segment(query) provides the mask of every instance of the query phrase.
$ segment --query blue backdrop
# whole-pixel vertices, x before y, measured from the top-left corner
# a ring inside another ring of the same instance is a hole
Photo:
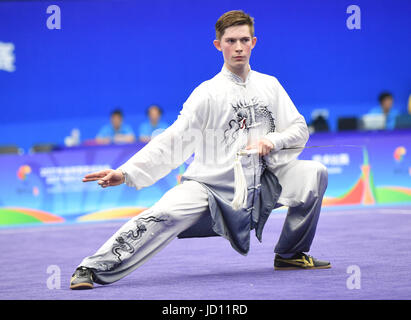
[[[331,112],[331,124],[334,129],[336,117],[343,115],[358,115],[366,112],[377,104],[377,97],[381,90],[390,90],[395,95],[395,106],[404,113],[411,88],[410,0],[356,0],[355,4],[361,7],[361,30],[350,30],[346,27],[347,7],[354,2],[342,0],[244,1],[177,1],[159,0],[146,2],[130,1],[53,1],[0,2],[0,42],[14,44],[15,72],[0,70],[0,144],[15,143],[26,148],[37,142],[61,142],[73,127],[80,128],[83,139],[93,138],[100,127],[108,121],[108,114],[117,105],[124,110],[128,122],[136,129],[144,116],[144,111],[150,103],[159,103],[166,111],[165,116],[169,123],[176,118],[183,103],[195,87],[220,71],[223,62],[221,54],[213,47],[214,25],[219,16],[227,10],[242,9],[254,16],[258,42],[251,59],[252,69],[276,76],[283,85],[308,122],[313,108],[328,108]],[[49,30],[45,24],[49,15],[46,10],[50,4],[57,4],[61,10],[61,30]]]

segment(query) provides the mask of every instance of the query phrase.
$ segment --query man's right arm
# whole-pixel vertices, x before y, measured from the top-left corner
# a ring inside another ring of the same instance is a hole
[[[125,176],[125,183],[129,186],[139,189],[149,186],[165,176],[172,170],[176,168],[191,156],[195,150],[195,146],[192,142],[192,137],[203,131],[204,127],[206,111],[208,108],[208,100],[204,90],[201,86],[196,88],[185,103],[176,121],[163,132],[154,138],[126,162],[118,168]]]

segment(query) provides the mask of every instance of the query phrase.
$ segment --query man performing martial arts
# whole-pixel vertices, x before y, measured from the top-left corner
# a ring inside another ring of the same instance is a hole
[[[84,289],[93,288],[93,283],[108,284],[123,278],[149,259],[176,237],[221,236],[227,239],[235,250],[246,256],[249,249],[251,230],[255,229],[256,237],[261,241],[264,224],[273,209],[280,206],[289,206],[281,234],[275,247],[274,270],[301,269],[323,269],[332,267],[329,262],[318,260],[307,254],[313,241],[328,179],[327,170],[321,163],[296,159],[309,138],[306,122],[276,78],[250,69],[249,61],[251,53],[257,40],[254,34],[254,19],[242,11],[230,11],[221,16],[215,25],[216,33],[215,47],[223,53],[224,63],[221,71],[211,79],[200,84],[192,93],[184,104],[176,121],[116,170],[109,169],[89,174],[83,178],[83,182],[96,181],[103,188],[125,184],[138,190],[153,184],[194,155],[194,159],[185,172],[180,183],[168,191],[154,205],[125,223],[94,255],[84,258],[71,277],[70,289]]]

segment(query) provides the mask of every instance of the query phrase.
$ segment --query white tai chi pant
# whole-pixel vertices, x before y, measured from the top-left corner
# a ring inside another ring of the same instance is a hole
[[[171,189],[163,195],[161,199],[151,207],[127,222],[110,238],[103,245],[94,255],[85,258],[79,265],[93,269],[95,283],[107,284],[114,282],[122,278],[137,268],[184,231],[193,225],[204,215],[209,214],[207,189],[198,182],[187,180]],[[282,188],[282,192],[278,203],[289,206],[289,208],[279,240],[274,251],[280,254],[289,254],[297,252],[308,252],[314,237],[321,207],[322,199],[327,186],[328,177],[326,168],[320,162],[301,160],[294,160],[286,164],[273,168],[269,168],[277,177]]]

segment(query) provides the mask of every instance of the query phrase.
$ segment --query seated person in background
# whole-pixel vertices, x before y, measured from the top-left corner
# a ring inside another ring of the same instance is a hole
[[[395,128],[395,124],[396,118],[399,114],[398,110],[394,109],[392,109],[393,103],[393,97],[391,93],[387,92],[384,92],[379,95],[378,101],[379,99],[380,106],[376,107],[371,110],[370,110],[369,114],[384,114],[386,119],[385,129],[388,130],[392,130]]]
[[[148,117],[148,120],[142,123],[139,128],[139,140],[143,142],[149,142],[153,136],[158,134],[169,126],[166,122],[161,121],[162,109],[157,105],[152,105],[147,109],[146,113]],[[158,130],[162,128],[163,130]],[[154,131],[157,131],[153,134],[153,133]]]
[[[110,120],[111,124],[107,124],[101,128],[96,138],[97,144],[124,143],[131,143],[135,141],[135,135],[132,128],[128,125],[123,123],[123,114],[121,110],[117,109],[111,113]]]

